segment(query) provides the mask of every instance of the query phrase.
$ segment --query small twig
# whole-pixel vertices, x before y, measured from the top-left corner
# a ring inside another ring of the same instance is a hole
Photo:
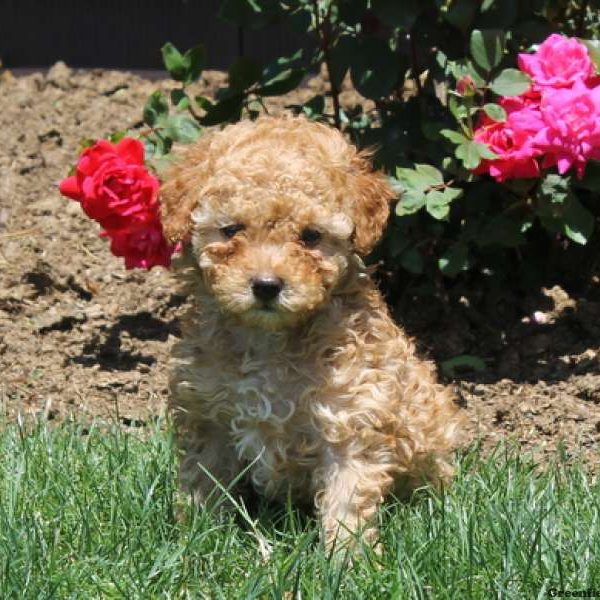
[[[32,228],[15,232],[13,232],[0,234],[0,241],[4,240],[13,239],[24,237],[35,233],[39,233],[39,228]]]
[[[97,260],[97,256],[93,253],[82,243],[78,245],[89,257],[95,259],[93,260]]]

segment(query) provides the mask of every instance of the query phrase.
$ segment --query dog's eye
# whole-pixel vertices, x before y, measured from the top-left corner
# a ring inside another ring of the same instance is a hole
[[[238,232],[244,230],[245,226],[241,224],[234,224],[228,226],[222,227],[220,230],[222,234],[225,238],[230,239],[234,237]]]
[[[306,228],[301,232],[300,240],[307,246],[314,246],[318,244],[322,237],[320,232],[318,230],[310,228]]]

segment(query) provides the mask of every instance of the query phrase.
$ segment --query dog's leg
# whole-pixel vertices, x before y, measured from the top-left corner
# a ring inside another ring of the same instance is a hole
[[[221,486],[227,490],[242,471],[242,466],[236,455],[234,448],[228,444],[228,437],[226,431],[214,430],[192,438],[189,435],[183,448],[184,452],[180,465],[180,482],[182,490],[190,494],[195,504],[199,506],[215,505],[222,494]]]
[[[325,543],[328,548],[342,547],[357,534],[367,543],[374,543],[377,536],[377,530],[373,522],[377,509],[390,489],[393,480],[385,466],[371,464],[361,459],[337,456],[330,453],[327,466],[318,470],[317,483],[316,503],[321,519]]]

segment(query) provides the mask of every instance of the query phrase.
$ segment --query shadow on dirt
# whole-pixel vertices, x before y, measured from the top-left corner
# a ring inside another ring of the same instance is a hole
[[[574,375],[600,375],[600,365],[597,349],[600,345],[600,301],[569,297],[559,286],[521,299],[511,292],[483,298],[480,303],[472,298],[461,297],[454,300],[431,298],[426,301],[403,302],[395,316],[410,335],[415,337],[421,351],[443,366],[445,362],[458,356],[473,356],[483,360],[486,366],[481,370],[459,370],[453,374],[464,381],[476,383],[494,383],[503,379],[509,379],[516,383],[556,382],[565,380]],[[598,381],[598,399],[600,402],[600,381]]]
[[[158,318],[147,311],[142,311],[137,313],[120,315],[112,325],[103,327],[95,331],[90,340],[85,343],[79,356],[67,360],[88,367],[99,365],[100,369],[111,371],[115,370],[124,371],[135,369],[138,364],[152,365],[156,363],[156,357],[152,354],[144,354],[133,348],[132,340],[166,342],[170,335],[180,336],[179,324],[177,318],[169,321]]]

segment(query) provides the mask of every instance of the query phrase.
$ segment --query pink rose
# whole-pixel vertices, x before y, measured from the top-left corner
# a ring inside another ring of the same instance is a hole
[[[150,174],[144,165],[144,149],[141,141],[130,138],[123,138],[119,143],[113,144],[105,140],[100,140],[83,152],[78,161],[75,174],[63,180],[59,186],[62,194],[80,202],[85,213],[106,228],[125,226],[132,218],[141,217],[148,211],[157,209],[159,184],[157,178]]]
[[[540,130],[544,125],[541,115],[536,104],[526,99],[506,98],[500,102],[508,114],[506,122],[497,122],[485,116],[476,130],[474,136],[475,141],[486,143],[489,147],[500,158],[489,160],[483,160],[474,172],[478,174],[488,173],[499,182],[514,178],[531,178],[540,176],[540,169],[537,157],[542,153],[533,143],[534,134]]]
[[[543,168],[557,165],[559,173],[563,174],[574,166],[578,178],[583,177],[586,163],[589,159],[600,160],[600,87],[590,89],[582,81],[575,83],[571,89],[549,90],[543,94],[540,109],[545,125],[535,136],[535,144],[545,154]]]
[[[542,43],[534,54],[519,54],[518,59],[519,68],[531,76],[534,83],[534,88],[544,88],[551,87],[558,88],[571,87],[576,81],[587,81],[595,75],[595,70],[587,49],[582,43],[575,39],[556,34],[552,34]]]
[[[170,267],[171,257],[176,250],[175,246],[167,242],[160,223],[156,219],[148,222],[134,221],[128,227],[120,229],[110,229],[100,234],[111,239],[111,251],[115,256],[124,257],[126,269],[141,268],[149,269],[155,266]]]

